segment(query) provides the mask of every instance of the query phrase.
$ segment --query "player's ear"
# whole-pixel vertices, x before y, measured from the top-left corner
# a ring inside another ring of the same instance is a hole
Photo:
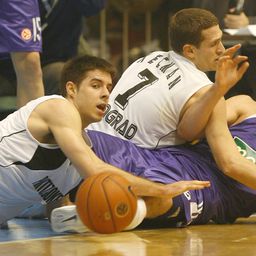
[[[192,60],[193,58],[194,60],[195,52],[195,46],[194,46],[190,44],[185,44],[183,47],[183,53],[184,57],[185,57]]]
[[[66,87],[67,95],[71,97],[74,97],[77,91],[77,87],[76,84],[70,81],[69,80],[66,84]]]

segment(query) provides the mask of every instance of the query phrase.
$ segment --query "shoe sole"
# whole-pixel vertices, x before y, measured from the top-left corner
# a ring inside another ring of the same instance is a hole
[[[51,226],[53,230],[54,231],[58,233],[67,232],[72,232],[81,233],[89,231],[81,221],[77,213],[75,205],[68,205],[70,206],[65,206],[54,209],[51,214]]]

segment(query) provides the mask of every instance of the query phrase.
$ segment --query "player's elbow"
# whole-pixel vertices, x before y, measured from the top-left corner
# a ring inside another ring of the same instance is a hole
[[[177,134],[178,136],[186,141],[193,141],[199,138],[200,136],[194,132],[193,131],[193,130],[188,127],[186,128],[182,127],[178,127],[177,132]]]

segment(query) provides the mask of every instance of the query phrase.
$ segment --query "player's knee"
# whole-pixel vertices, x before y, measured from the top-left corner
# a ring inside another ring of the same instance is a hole
[[[16,53],[12,55],[12,59],[17,75],[20,75],[20,73],[23,75],[27,75],[31,77],[31,76],[38,75],[42,76],[42,73],[40,60],[40,56],[38,52],[29,52],[23,53],[25,52],[19,52],[21,53]]]

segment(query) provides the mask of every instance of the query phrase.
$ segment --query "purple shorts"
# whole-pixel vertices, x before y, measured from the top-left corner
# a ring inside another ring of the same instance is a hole
[[[88,130],[88,134],[92,143],[94,152],[104,161],[118,167],[135,175],[157,182],[165,184],[172,183],[182,180],[209,180],[211,183],[211,187],[200,190],[190,190],[177,197],[173,202],[173,207],[165,214],[157,219],[158,224],[162,223],[166,227],[166,222],[171,225],[176,224],[180,226],[191,224],[204,224],[212,220],[217,223],[232,223],[239,217],[247,217],[256,212],[256,190],[251,189],[227,176],[217,167],[208,144],[204,141],[194,145],[182,145],[163,148],[155,150],[142,148],[136,146],[129,141],[125,140],[100,132]],[[256,116],[249,118],[238,124],[230,127],[230,131],[239,150],[244,157],[256,163]]]
[[[0,0],[0,53],[21,52],[26,52],[33,51],[40,52],[42,47],[41,42],[41,29],[39,9],[37,0],[27,0],[23,1],[17,0]]]

